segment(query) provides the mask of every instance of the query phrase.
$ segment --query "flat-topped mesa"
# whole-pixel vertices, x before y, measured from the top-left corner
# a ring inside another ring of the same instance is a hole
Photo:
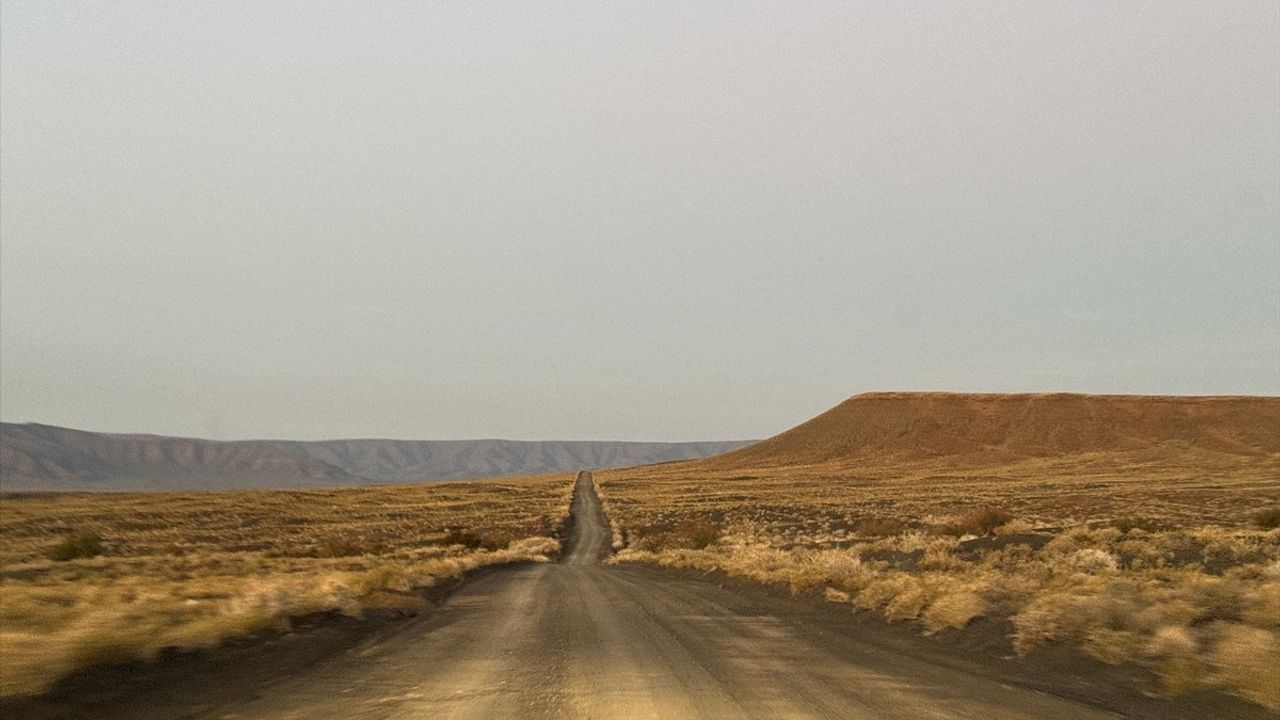
[[[1251,455],[1280,453],[1280,397],[1096,395],[1060,393],[1016,394],[982,394],[926,392],[879,392],[856,395],[832,409],[784,433],[706,462],[721,467],[805,465],[863,457],[925,458],[942,455],[990,455],[1035,457],[1092,452],[1132,451],[1164,446]]]

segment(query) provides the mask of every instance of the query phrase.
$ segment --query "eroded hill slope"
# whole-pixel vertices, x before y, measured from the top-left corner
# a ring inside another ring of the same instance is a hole
[[[1206,397],[1043,394],[871,393],[854,396],[832,409],[784,433],[708,462],[713,467],[745,467],[813,464],[858,457],[920,459],[937,456],[1046,457],[1089,452],[1136,451],[1158,447],[1179,448],[1248,455],[1280,453],[1280,397]]]

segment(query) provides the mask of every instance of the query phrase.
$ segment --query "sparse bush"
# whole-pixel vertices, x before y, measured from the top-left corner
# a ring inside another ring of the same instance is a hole
[[[499,532],[474,532],[467,530],[451,529],[435,542],[444,546],[460,546],[470,549],[498,550],[508,547],[513,539],[506,534]]]
[[[1253,524],[1258,527],[1265,530],[1280,528],[1280,506],[1265,508],[1254,513],[1252,517]]]
[[[1272,710],[1280,710],[1280,676],[1276,673],[1280,665],[1280,640],[1274,632],[1238,625],[1230,625],[1223,632],[1221,640],[1213,652],[1212,661],[1216,671],[1217,680],[1242,696]]]
[[[703,549],[717,542],[721,533],[721,527],[717,524],[708,521],[692,520],[686,520],[676,524],[675,533],[685,540],[685,546],[696,549]]]
[[[1100,594],[1106,591],[1094,585],[1078,585],[1067,591],[1047,591],[1036,596],[1013,619],[1015,629],[1014,642],[1015,650],[1020,654],[1024,654],[1045,643],[1059,641],[1081,641],[1096,629],[1104,627],[1112,616],[1111,600]]]
[[[722,531],[721,525],[707,520],[690,518],[686,518],[677,522],[669,531],[660,534],[646,542],[639,544],[645,549],[660,550],[683,549],[704,549],[716,543],[720,538]]]
[[[1201,685],[1201,676],[1205,674],[1202,664],[1191,657],[1169,657],[1159,662],[1157,671],[1162,689],[1168,695],[1177,695],[1191,691]]]
[[[1020,519],[1013,519],[999,526],[995,530],[995,534],[1003,536],[1029,534],[1034,532],[1036,528],[1031,522]]]
[[[884,613],[886,618],[890,620],[913,620],[919,617],[921,612],[931,599],[927,588],[918,578],[908,575],[900,591],[886,604]]]
[[[366,571],[352,581],[351,586],[354,591],[362,596],[379,591],[392,590],[404,592],[410,589],[412,584],[402,569],[388,564],[384,564]]]
[[[928,632],[933,633],[949,627],[959,629],[965,628],[969,622],[983,614],[987,608],[987,602],[977,593],[969,590],[961,590],[943,594],[933,601],[920,617]]]
[[[1186,627],[1178,626],[1166,626],[1161,628],[1155,633],[1145,649],[1146,654],[1153,656],[1181,657],[1193,655],[1197,650],[1197,642]]]
[[[1190,637],[1179,635],[1174,631],[1182,629],[1199,618],[1203,611],[1183,599],[1170,599],[1166,600],[1157,600],[1134,615],[1132,625],[1137,629],[1148,632],[1157,631],[1155,636],[1158,640],[1163,632],[1166,640],[1176,637],[1178,643]],[[1169,652],[1152,650],[1152,655],[1169,654]]]
[[[94,531],[81,529],[73,531],[49,552],[48,556],[55,561],[68,561],[73,559],[94,557],[102,554],[104,550],[102,538]]]
[[[869,537],[885,537],[898,535],[908,530],[908,525],[901,520],[890,518],[868,518],[859,522],[855,530],[858,535]]]
[[[113,633],[106,629],[95,632],[85,632],[77,637],[69,649],[69,660],[72,666],[78,668],[88,668],[152,658],[159,650],[150,643],[145,633]]]
[[[1280,580],[1273,580],[1262,584],[1254,589],[1247,595],[1247,608],[1243,614],[1243,619],[1251,625],[1270,629],[1274,631],[1280,631]]]
[[[1231,579],[1208,576],[1197,573],[1181,582],[1178,588],[1178,595],[1183,598],[1198,611],[1199,618],[1219,620],[1236,620],[1243,614],[1246,604],[1242,586]]]
[[[1139,530],[1147,532],[1157,531],[1162,528],[1162,524],[1152,519],[1126,516],[1117,518],[1111,521],[1111,526],[1123,533],[1128,533],[1134,530]]]
[[[504,528],[499,528],[480,533],[481,541],[480,548],[485,550],[496,551],[505,549],[511,546],[519,537],[512,532]]]
[[[954,554],[957,547],[957,541],[949,538],[938,538],[927,545],[920,561],[920,566],[933,570],[956,570],[964,567],[968,564]]]
[[[905,573],[897,572],[890,572],[874,579],[864,584],[853,598],[853,603],[857,608],[867,611],[875,611],[880,609],[901,592],[913,584],[912,578]]]
[[[1084,651],[1094,658],[1111,665],[1117,665],[1131,660],[1138,655],[1142,648],[1143,644],[1141,637],[1132,632],[1108,628],[1095,628],[1086,635],[1082,644]]]
[[[341,537],[326,537],[317,542],[314,551],[314,557],[331,558],[351,557],[365,555],[375,555],[386,550],[385,546],[377,543],[367,543],[355,538]]]
[[[997,529],[1013,520],[1013,515],[1007,511],[1001,508],[989,506],[974,510],[950,522],[943,524],[939,529],[942,534],[958,536],[969,535],[990,535]]]
[[[836,603],[849,603],[852,599],[849,593],[834,588],[828,587],[824,589],[824,599],[829,602]]]
[[[1084,548],[1075,552],[1071,557],[1071,564],[1077,571],[1093,574],[1113,572],[1119,568],[1116,558],[1108,551],[1096,548]]]

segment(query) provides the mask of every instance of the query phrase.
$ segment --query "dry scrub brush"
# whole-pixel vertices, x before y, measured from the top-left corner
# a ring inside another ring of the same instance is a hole
[[[417,612],[425,603],[414,591],[481,566],[518,561],[546,561],[560,551],[558,537],[568,512],[573,478],[548,476],[484,481],[318,490],[217,493],[87,494],[4,498],[0,523],[0,694],[38,692],[63,676],[95,665],[151,658],[166,647],[209,647],[229,637],[289,628],[291,619],[315,613],[336,612],[357,616],[370,611]]]
[[[707,471],[696,462],[596,473],[617,534],[626,541],[617,559],[712,570],[783,585],[895,621],[917,623],[924,634],[961,630],[982,615],[1012,620],[1011,649],[1025,656],[1050,643],[1068,643],[1104,663],[1132,663],[1150,670],[1154,691],[1174,694],[1207,687],[1224,690],[1280,711],[1280,533],[1269,510],[1280,488],[1280,458],[1230,456],[1197,452],[1159,457],[1098,454],[964,466],[947,459],[926,462],[763,468],[750,474]],[[718,527],[718,537],[704,546],[682,540],[681,527]]]

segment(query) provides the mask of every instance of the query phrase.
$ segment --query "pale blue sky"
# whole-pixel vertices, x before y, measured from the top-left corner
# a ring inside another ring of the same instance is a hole
[[[1280,6],[1275,2],[686,2],[626,3],[2,2],[0,13],[0,416],[96,429],[224,437],[316,437],[702,439],[770,436],[860,391],[897,389],[1280,394]]]

